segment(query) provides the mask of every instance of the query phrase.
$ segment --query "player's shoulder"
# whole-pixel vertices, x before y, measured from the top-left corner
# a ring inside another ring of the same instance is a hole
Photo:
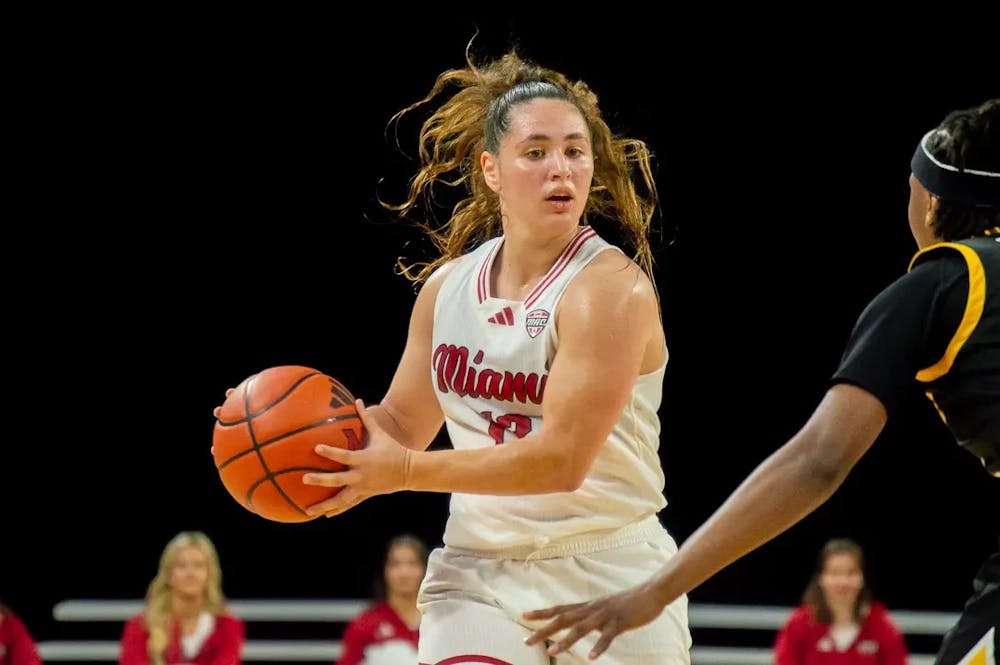
[[[469,260],[469,255],[467,254],[452,258],[438,266],[428,277],[423,286],[433,286],[437,287],[465,262]]]
[[[569,299],[582,298],[588,301],[600,301],[605,299],[611,302],[623,301],[633,304],[644,302],[656,303],[656,291],[650,278],[634,260],[615,248],[610,247],[599,253],[581,270],[565,293]]]
[[[911,259],[909,267],[911,271],[923,265],[935,265],[949,267],[953,270],[966,270],[970,262],[1000,262],[1000,237],[983,236],[954,241],[936,243],[922,248],[915,253]]]

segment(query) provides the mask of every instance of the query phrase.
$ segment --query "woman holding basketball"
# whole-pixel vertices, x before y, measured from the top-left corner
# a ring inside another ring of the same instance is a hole
[[[459,199],[449,223],[423,225],[440,256],[426,264],[403,266],[406,276],[422,285],[413,308],[405,350],[385,397],[376,405],[357,404],[369,436],[364,449],[352,451],[319,445],[318,454],[350,467],[343,472],[307,474],[306,484],[344,488],[335,498],[311,507],[311,514],[337,515],[371,496],[405,490],[452,493],[443,546],[432,553],[421,589],[420,663],[461,662],[470,655],[516,665],[550,664],[545,645],[524,645],[533,627],[520,616],[530,608],[583,600],[644,581],[676,553],[676,545],[657,517],[666,504],[658,451],[660,426],[657,414],[668,355],[652,268],[649,228],[658,203],[646,144],[615,135],[602,118],[596,96],[585,83],[527,61],[513,51],[494,61],[443,72],[425,99],[400,111],[394,120],[443,96],[444,100],[425,120],[419,136],[421,163],[403,204],[392,209],[409,216],[440,187],[454,187]],[[690,643],[686,598],[679,597],[648,626],[619,640],[608,653],[607,663],[688,664]],[[427,450],[444,423],[453,449]],[[573,650],[578,656],[588,651],[585,641]],[[624,251],[604,238],[617,238]]]

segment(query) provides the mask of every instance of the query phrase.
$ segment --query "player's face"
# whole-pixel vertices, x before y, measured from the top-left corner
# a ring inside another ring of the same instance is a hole
[[[175,556],[170,573],[170,582],[172,590],[176,593],[187,596],[201,597],[207,584],[209,573],[208,559],[204,552],[196,546],[188,546],[180,549]]]
[[[908,211],[908,216],[911,232],[919,248],[923,248],[937,241],[935,235],[927,224],[928,214],[931,209],[931,203],[932,197],[925,187],[911,174],[909,178],[910,192]]]
[[[859,595],[864,585],[863,574],[856,556],[849,553],[839,553],[828,556],[824,564],[819,580],[819,585],[829,601],[840,601],[853,603]]]
[[[387,558],[385,569],[386,586],[390,593],[412,595],[416,593],[423,578],[425,570],[421,557],[413,548],[407,545],[397,545],[391,549]]]
[[[578,225],[586,204],[594,172],[594,161],[589,129],[580,111],[568,101],[552,99],[535,99],[515,106],[510,110],[509,127],[497,155],[483,153],[482,164],[487,183],[499,195],[506,233],[510,224],[530,225],[529,231],[545,234],[546,230],[562,233]]]

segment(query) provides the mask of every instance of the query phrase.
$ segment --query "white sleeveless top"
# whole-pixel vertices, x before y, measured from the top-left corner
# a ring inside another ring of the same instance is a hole
[[[559,345],[554,318],[561,297],[572,279],[601,251],[619,249],[601,239],[590,226],[582,228],[537,286],[523,301],[502,300],[490,294],[490,270],[504,238],[492,238],[468,254],[443,281],[435,305],[432,351],[432,379],[444,414],[451,445],[458,450],[498,445],[517,445],[517,439],[542,428],[542,402],[548,372]],[[443,542],[452,547],[484,551],[551,545],[587,534],[601,535],[655,514],[666,506],[663,475],[658,454],[660,423],[657,413],[661,400],[665,365],[637,379],[623,413],[577,491],[526,496],[501,496],[453,493]]]

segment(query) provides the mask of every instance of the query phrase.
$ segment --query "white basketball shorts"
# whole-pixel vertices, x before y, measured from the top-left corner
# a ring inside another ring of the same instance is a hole
[[[655,574],[677,550],[676,544],[654,515],[643,521],[597,539],[583,539],[531,551],[475,552],[446,546],[432,551],[417,603],[422,612],[420,631],[419,664],[430,665],[690,665],[691,638],[687,618],[687,596],[681,596],[648,625],[620,634],[597,661],[586,658],[599,636],[594,632],[577,642],[568,653],[550,657],[544,653],[548,645],[526,646],[523,639],[545,622],[526,622],[521,616],[523,611],[588,600],[637,585]]]

